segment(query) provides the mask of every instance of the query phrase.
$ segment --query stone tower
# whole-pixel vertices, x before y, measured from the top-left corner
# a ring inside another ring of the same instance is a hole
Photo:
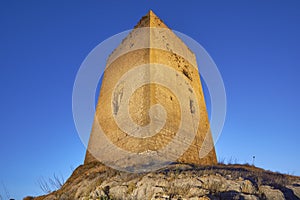
[[[210,130],[206,107],[195,55],[153,12],[149,11],[122,42],[112,53],[107,60],[106,67],[96,108],[96,112],[84,164],[97,160],[110,165],[117,165],[121,168],[144,163],[148,160],[147,166],[161,159],[163,161],[191,163],[207,165],[216,164],[217,161],[212,136]]]

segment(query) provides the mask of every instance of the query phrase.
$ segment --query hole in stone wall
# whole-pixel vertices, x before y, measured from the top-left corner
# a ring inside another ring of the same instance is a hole
[[[192,78],[190,73],[185,69],[182,70],[184,71],[182,71],[185,76],[190,80],[192,81]]]
[[[190,111],[192,114],[195,113],[195,109],[194,102],[193,100],[190,100]]]

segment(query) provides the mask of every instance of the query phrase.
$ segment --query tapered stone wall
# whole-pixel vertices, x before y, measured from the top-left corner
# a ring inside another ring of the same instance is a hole
[[[118,157],[118,151],[112,150],[110,146],[105,147],[107,142],[102,144],[98,134],[100,126],[106,138],[116,148],[139,155],[151,152],[158,152],[159,156],[174,161],[207,165],[217,162],[212,136],[210,130],[206,106],[195,55],[151,10],[147,15],[142,18],[135,28],[112,53],[107,60],[107,65],[103,79],[96,109],[95,119],[91,133],[85,163],[91,162],[103,157],[107,162],[110,158],[112,162],[121,162],[125,165],[130,165],[130,158]],[[173,144],[168,150],[162,151],[169,143]],[[181,136],[176,134],[181,131]]]

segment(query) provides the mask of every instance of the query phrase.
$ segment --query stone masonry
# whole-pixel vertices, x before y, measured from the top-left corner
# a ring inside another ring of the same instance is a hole
[[[174,161],[207,165],[216,164],[217,160],[209,124],[206,107],[195,55],[153,12],[149,11],[147,15],[143,17],[131,32],[112,53],[107,60],[107,64],[103,79],[96,109],[95,118],[84,163],[86,164],[104,155],[113,162],[118,162],[113,159],[120,159],[113,150],[111,154],[108,148],[103,148],[106,144],[99,144],[98,129],[94,124],[99,124],[107,140],[111,142],[115,147],[134,154],[142,154],[146,152],[158,152],[175,139],[181,126],[187,137],[183,136],[177,137],[176,146],[166,153],[161,153],[160,156],[175,159]],[[148,84],[144,84],[129,92],[131,96],[128,100],[124,99],[128,88],[132,87],[139,81],[143,82],[145,78]],[[123,130],[129,130],[131,122],[126,122],[130,119],[135,124],[134,128],[144,130],[140,132],[136,131],[140,137]],[[199,115],[198,126],[191,120],[187,120],[182,124],[183,117],[194,119]],[[122,110],[128,110],[129,117],[120,116]],[[123,162],[130,165],[130,158],[124,158]],[[152,80],[166,81],[166,86]],[[159,104],[166,112],[159,111],[160,107],[151,108]],[[178,150],[181,146],[187,146],[182,153]],[[160,117],[166,117],[165,121],[161,125]],[[195,130],[194,136],[190,133],[190,129]],[[128,72],[132,75],[124,78]],[[137,66],[144,66],[137,70]],[[159,66],[164,66],[161,71]],[[121,122],[116,122],[117,117]],[[152,62],[157,66],[151,66]],[[169,85],[176,89],[170,89]],[[119,127],[124,125],[124,129]]]

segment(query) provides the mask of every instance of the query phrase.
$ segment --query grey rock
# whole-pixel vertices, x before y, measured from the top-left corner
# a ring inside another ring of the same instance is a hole
[[[257,196],[253,195],[246,194],[242,194],[240,195],[241,199],[246,200],[259,200],[259,198]]]
[[[285,200],[283,193],[280,190],[272,188],[271,186],[267,186],[263,185],[264,186],[260,186],[259,190],[264,194],[267,200]]]
[[[296,197],[300,198],[300,184],[296,183],[294,184],[286,187],[290,189],[291,189]]]

